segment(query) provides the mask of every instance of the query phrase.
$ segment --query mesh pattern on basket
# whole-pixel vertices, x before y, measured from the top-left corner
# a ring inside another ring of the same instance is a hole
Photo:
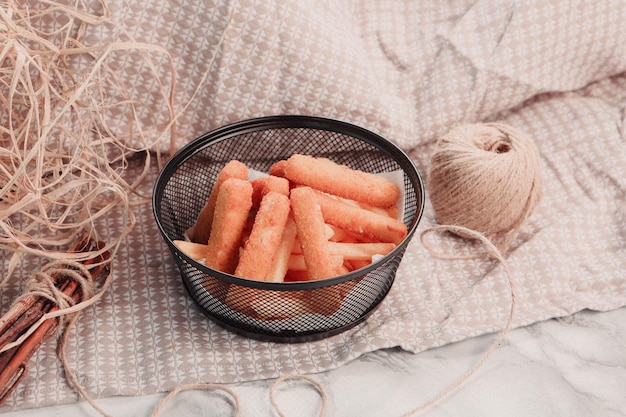
[[[380,137],[358,127],[331,120],[292,116],[279,116],[252,120],[229,126],[196,139],[173,157],[162,171],[155,186],[154,203],[155,217],[179,267],[184,285],[201,310],[217,323],[233,331],[257,339],[288,342],[313,340],[339,333],[359,323],[371,314],[384,298],[390,289],[407,244],[417,225],[423,208],[423,187],[419,175],[412,164],[401,159],[407,157],[394,146]],[[225,164],[233,158],[243,162],[251,169],[267,172],[272,164],[281,159],[286,159],[295,153],[327,157],[341,164],[368,172],[403,171],[405,193],[404,220],[409,230],[409,236],[396,249],[379,261],[359,270],[342,276],[319,281],[284,283],[270,283],[247,280],[213,270],[189,258],[173,245],[172,240],[183,239],[185,232],[193,225],[211,190],[212,185]]]

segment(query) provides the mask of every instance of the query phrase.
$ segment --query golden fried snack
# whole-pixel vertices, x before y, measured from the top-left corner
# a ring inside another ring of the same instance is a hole
[[[307,268],[305,260],[303,255],[301,254],[291,254],[291,255],[288,259],[287,268],[291,271],[307,271]]]
[[[242,236],[252,204],[252,186],[249,181],[235,178],[229,178],[224,181],[220,187],[216,200],[214,217],[205,255],[205,265],[220,271],[232,274],[237,266],[239,250]]]
[[[290,194],[291,198],[292,210],[299,240],[305,260],[308,272],[308,276],[310,280],[322,279],[334,276],[337,272],[332,264],[331,256],[325,231],[324,220],[314,190],[306,186],[293,189]]]
[[[284,282],[293,282],[308,281],[308,275],[306,270],[294,270],[288,269],[284,279]]]
[[[340,285],[314,289],[308,291],[308,296],[307,303],[311,311],[328,316],[332,315],[340,308],[346,293],[342,288],[345,283]]]
[[[257,207],[260,205],[261,201],[266,194],[271,191],[288,196],[289,196],[289,182],[286,178],[270,175],[269,176],[257,178],[251,181],[253,188],[253,207]]]
[[[279,320],[286,319],[313,312],[310,308],[310,297],[307,290],[301,291],[278,292],[252,288],[231,284],[225,297],[224,301],[230,308],[250,317],[266,320]]]
[[[274,256],[271,267],[265,278],[265,281],[272,282],[283,282],[286,275],[292,250],[296,241],[296,236],[297,232],[295,224],[292,218],[289,217],[285,226],[285,229],[282,236],[281,242]]]
[[[292,253],[287,260],[287,267],[288,271],[300,271],[304,272],[308,271],[308,269],[305,258],[304,254],[296,254]],[[342,273],[342,267],[344,263],[344,258],[340,255],[331,254],[330,259],[330,265],[335,272],[335,275],[338,275]]]
[[[273,258],[281,243],[290,211],[290,202],[288,197],[276,192],[270,191],[263,197],[249,237],[244,244],[238,264],[235,270],[235,275],[246,278],[263,281],[271,268]]]
[[[191,258],[200,262],[204,261],[208,245],[181,240],[174,240],[173,243],[182,251]],[[202,285],[207,292],[220,301],[225,302],[229,287],[230,284],[227,283],[218,279],[213,279],[211,280],[206,280],[202,281]]]
[[[329,241],[329,247],[333,264],[337,268],[338,274],[346,273],[370,264],[374,261],[374,257],[379,255],[384,256],[396,247],[394,243],[380,242],[339,242]],[[306,272],[307,268],[301,251],[296,249],[291,253],[287,264],[288,272],[287,277],[292,280],[299,280],[298,277],[294,277],[294,273]]]
[[[339,228],[332,226],[328,224],[324,224],[325,236],[327,241],[337,241],[341,238],[345,238],[348,234],[348,233]],[[299,239],[296,237],[292,251],[293,254],[302,254],[302,250]]]
[[[348,236],[347,232],[343,229],[339,228],[335,226],[326,224],[326,229],[330,232],[328,236],[328,240],[332,242],[337,242],[347,240]]]
[[[371,264],[371,260],[348,260],[350,261],[346,261],[346,266],[347,264],[349,270],[352,271],[356,270],[369,265]]]
[[[378,207],[390,207],[397,203],[400,196],[400,188],[385,178],[369,173],[357,170],[338,164],[328,158],[317,158],[307,155],[293,154],[287,161],[285,168],[285,177],[295,183],[308,186],[315,189],[344,198],[362,202]]]
[[[327,316],[330,316],[336,313],[341,307],[345,298],[361,281],[364,277],[360,277],[331,286],[318,289],[314,289],[307,291],[309,296],[307,300],[309,308],[313,312]]]
[[[218,176],[207,201],[200,213],[193,229],[193,233],[190,238],[193,242],[205,244],[208,242],[214,215],[216,201],[219,190],[224,181],[229,178],[237,178],[243,180],[248,179],[248,170],[245,164],[236,160],[232,160],[223,167]]]
[[[287,160],[279,160],[270,166],[269,170],[269,174],[275,176],[281,177],[285,177],[285,169],[287,162]]]
[[[366,210],[372,211],[378,214],[385,215],[394,218],[398,218],[398,208],[396,205],[386,208],[373,206],[366,203],[348,199],[342,198],[339,199],[347,204],[357,206]]]
[[[321,208],[324,221],[332,225],[339,227],[355,234],[365,236],[376,241],[385,242],[391,242],[397,244],[401,242],[407,234],[407,226],[398,220],[357,207],[345,203],[324,193],[314,191],[316,200]]]

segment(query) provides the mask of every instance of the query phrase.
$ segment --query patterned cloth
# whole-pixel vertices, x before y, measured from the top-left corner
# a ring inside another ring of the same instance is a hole
[[[517,236],[507,257],[518,291],[514,327],[590,309],[607,310],[626,305],[626,30],[626,4],[622,1],[498,1],[485,0],[380,2],[228,1],[111,1],[111,24],[87,29],[86,42],[99,43],[129,38],[160,45],[171,52],[176,70],[175,96],[180,116],[176,132],[176,148],[202,133],[232,121],[272,114],[310,114],[345,120],[373,130],[404,148],[425,176],[435,139],[461,122],[502,121],[523,130],[535,140],[543,158],[545,197]],[[170,390],[181,383],[250,381],[291,373],[312,373],[335,368],[369,351],[398,346],[414,353],[503,328],[512,300],[502,268],[485,260],[441,260],[433,257],[415,237],[409,246],[392,289],[380,308],[363,324],[333,338],[302,344],[277,344],[250,340],[223,330],[204,317],[187,296],[175,266],[157,230],[149,204],[138,208],[136,232],[127,238],[115,261],[113,287],[95,307],[82,313],[66,349],[81,383],[93,396],[136,395]],[[28,376],[0,411],[76,401],[78,396],[67,386],[52,343],[45,344],[34,358]],[[156,88],[139,63],[120,61],[121,74],[134,89],[133,94],[156,113],[163,107],[151,92]],[[472,246],[463,240],[438,236],[433,245],[448,253],[466,253]],[[418,232],[436,223],[429,203]],[[143,192],[150,193],[158,168],[154,165]],[[0,295],[3,307],[17,294],[11,288]],[[111,218],[108,227],[116,228],[116,219]],[[34,268],[25,260],[22,270]]]

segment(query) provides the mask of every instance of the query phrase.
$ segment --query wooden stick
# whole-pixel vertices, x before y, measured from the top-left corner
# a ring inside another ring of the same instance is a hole
[[[0,348],[13,341],[28,328],[37,321],[48,311],[52,304],[52,302],[44,298],[35,297],[35,302],[19,316],[15,319],[13,323],[7,322],[6,328],[3,333],[0,334]],[[12,315],[21,310],[21,306],[20,309],[11,312]],[[28,296],[29,299],[32,296]]]
[[[0,405],[13,392],[27,373],[30,359],[43,343],[47,339],[55,333],[59,324],[59,318],[44,320],[23,343],[0,354]],[[60,286],[60,290],[66,295],[72,298],[75,303],[80,302],[83,296],[82,289],[77,281],[68,277],[67,275],[60,274],[54,279]],[[82,263],[87,266],[96,264],[89,272],[94,280],[107,268],[109,259],[109,252],[104,253]],[[29,317],[39,317],[30,324],[31,326],[45,314],[57,311],[59,307],[49,300],[39,306],[41,299],[37,299],[30,307],[37,306],[37,311]],[[25,327],[23,322],[17,328],[7,327],[15,337],[8,342],[13,341],[29,327]],[[73,249],[78,246],[82,251],[90,247],[83,245],[73,245]],[[104,247],[103,242],[98,242],[95,249],[100,250]],[[16,309],[10,314],[15,314]]]
[[[58,324],[58,320],[46,320],[19,346],[6,366],[0,373],[0,405],[11,394],[26,374],[28,369],[28,362],[32,356],[45,340],[55,332]],[[73,294],[72,298],[77,302],[79,295],[77,294]],[[52,312],[58,310],[58,306],[54,306],[49,310]]]
[[[0,318],[0,335],[4,334],[23,314],[32,309],[33,305],[39,300],[39,297],[35,295],[29,295],[12,305],[8,312]],[[89,243],[89,237],[87,233],[83,233],[72,245],[67,251],[73,253],[85,251],[88,247]],[[6,343],[0,342],[0,347]],[[35,321],[39,319],[38,317]]]
[[[0,334],[0,348],[12,342],[41,318],[50,308],[54,303],[50,300],[40,297],[35,294],[31,294],[24,297],[12,306],[8,312],[1,318],[2,328]],[[89,250],[91,242],[87,234],[82,234],[77,241],[68,249],[68,253],[75,253]],[[56,287],[63,284],[62,276],[53,276]],[[95,259],[90,259],[83,262],[86,265],[93,263]]]

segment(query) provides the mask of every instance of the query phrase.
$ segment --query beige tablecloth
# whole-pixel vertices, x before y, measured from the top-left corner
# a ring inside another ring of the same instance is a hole
[[[507,259],[518,288],[515,327],[587,309],[607,310],[626,305],[626,22],[626,4],[622,1],[504,1],[474,0],[451,2],[415,1],[398,2],[212,1],[184,2],[149,0],[111,2],[111,24],[87,28],[86,40],[96,44],[125,37],[124,30],[137,40],[158,44],[171,51],[177,71],[176,98],[181,113],[176,133],[177,148],[208,130],[236,120],[272,114],[312,114],[340,119],[364,126],[390,139],[409,153],[425,176],[435,138],[461,122],[502,121],[523,130],[533,138],[541,153],[546,194],[536,211],[515,238]],[[149,204],[137,208],[138,223],[115,257],[113,286],[95,306],[82,313],[67,347],[71,366],[92,396],[137,395],[170,390],[181,383],[249,381],[291,373],[312,373],[335,368],[368,351],[398,346],[414,353],[503,328],[512,302],[502,268],[485,260],[442,260],[434,258],[416,238],[411,242],[388,297],[366,322],[338,336],[312,343],[280,344],[250,340],[221,329],[205,317],[186,294],[176,268],[156,228]],[[34,357],[28,375],[0,411],[76,401],[78,396],[67,386],[51,340]],[[121,72],[139,99],[158,112],[161,104],[150,94],[156,86],[143,74],[144,66]],[[439,235],[433,242],[439,249],[457,254],[468,250],[468,242]],[[436,222],[428,202],[418,233]],[[9,288],[0,294],[3,309],[16,296],[18,288]],[[149,195],[159,167],[154,164],[142,190]],[[20,269],[30,271],[37,261],[26,259]],[[108,218],[106,228],[115,230],[118,219]],[[188,109],[182,107],[200,86]],[[214,53],[217,57],[212,68],[207,67]],[[121,69],[134,63],[119,61]]]

